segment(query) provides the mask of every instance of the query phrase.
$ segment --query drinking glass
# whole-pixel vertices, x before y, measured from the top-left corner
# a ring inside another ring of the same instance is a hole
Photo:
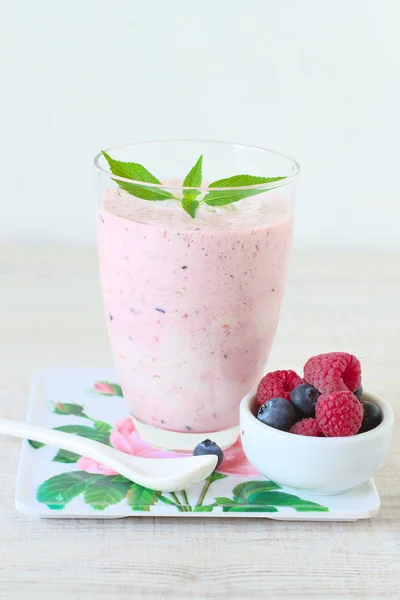
[[[238,434],[239,404],[244,395],[254,389],[264,372],[277,326],[283,296],[293,228],[292,201],[299,168],[295,160],[271,150],[238,144],[203,141],[169,140],[135,143],[108,149],[106,154],[116,161],[135,163],[135,179],[112,173],[104,155],[100,152],[94,159],[98,193],[98,255],[106,322],[115,365],[136,429],[143,440],[157,447],[178,451],[189,451],[204,438],[210,438],[224,448],[234,443]],[[243,178],[212,185],[215,181],[243,174],[261,177],[282,179],[248,185],[232,185]],[[190,187],[184,177],[203,155],[203,180]],[[143,165],[154,177],[150,182],[148,178],[136,165]]]

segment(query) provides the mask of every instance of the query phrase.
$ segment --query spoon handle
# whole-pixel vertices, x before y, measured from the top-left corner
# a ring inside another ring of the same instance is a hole
[[[71,434],[23,422],[6,419],[0,419],[0,433],[6,434],[17,437],[30,439],[59,448],[66,449],[92,459],[109,467],[120,474],[144,487],[160,491],[178,491],[186,488],[205,479],[216,467],[217,459],[216,455],[190,456],[181,458],[144,458],[129,455],[99,442]]]
[[[64,432],[58,431],[24,422],[8,419],[0,419],[0,433],[10,435],[16,437],[30,439],[59,448],[65,449],[93,459],[108,464],[110,459],[107,460],[107,456],[113,449],[99,442]]]

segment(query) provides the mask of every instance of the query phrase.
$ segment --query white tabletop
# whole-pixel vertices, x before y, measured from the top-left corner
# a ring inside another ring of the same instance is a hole
[[[400,440],[395,437],[388,462],[375,479],[383,502],[378,518],[351,523],[310,523],[284,522],[261,519],[184,519],[131,518],[126,520],[37,520],[16,512],[13,497],[20,446],[18,439],[0,438],[0,598],[42,600],[132,598],[160,599],[255,598],[400,598]],[[4,247],[0,247],[0,378],[1,416],[24,420],[31,377],[37,369],[48,366],[110,366],[111,360],[103,320],[95,252],[93,248],[27,247]],[[347,350],[361,357],[365,387],[387,397],[397,410],[400,400],[400,253],[348,253],[310,252],[293,255],[284,307],[270,364],[282,368],[300,365],[312,354],[333,350]]]

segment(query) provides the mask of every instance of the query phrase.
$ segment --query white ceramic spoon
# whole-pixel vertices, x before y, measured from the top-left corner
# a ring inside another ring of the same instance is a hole
[[[157,491],[168,492],[183,490],[203,480],[211,474],[217,465],[217,455],[190,456],[178,458],[168,458],[164,459],[136,457],[122,452],[98,442],[71,434],[22,422],[5,419],[0,419],[0,433],[22,438],[30,439],[59,448],[65,449],[93,459],[111,468],[120,474],[144,487]]]

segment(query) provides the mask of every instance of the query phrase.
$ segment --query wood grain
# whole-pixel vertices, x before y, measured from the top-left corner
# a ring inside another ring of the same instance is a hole
[[[76,596],[80,600],[116,598],[120,599],[246,598],[324,598],[400,598],[400,441],[395,436],[389,460],[376,479],[382,501],[381,514],[373,520],[353,523],[298,523],[256,519],[212,520],[133,518],[122,520],[37,520],[17,513],[13,497],[20,443],[12,439],[0,438],[0,599],[61,600]],[[111,362],[103,320],[95,252],[93,248],[31,247],[0,247],[0,395],[2,416],[24,419],[31,376],[39,368],[51,366],[108,366]],[[397,413],[400,402],[400,253],[335,253],[301,253],[294,256],[282,315],[270,366],[301,365],[310,354],[336,349],[350,350],[362,358],[366,386],[391,400]]]

